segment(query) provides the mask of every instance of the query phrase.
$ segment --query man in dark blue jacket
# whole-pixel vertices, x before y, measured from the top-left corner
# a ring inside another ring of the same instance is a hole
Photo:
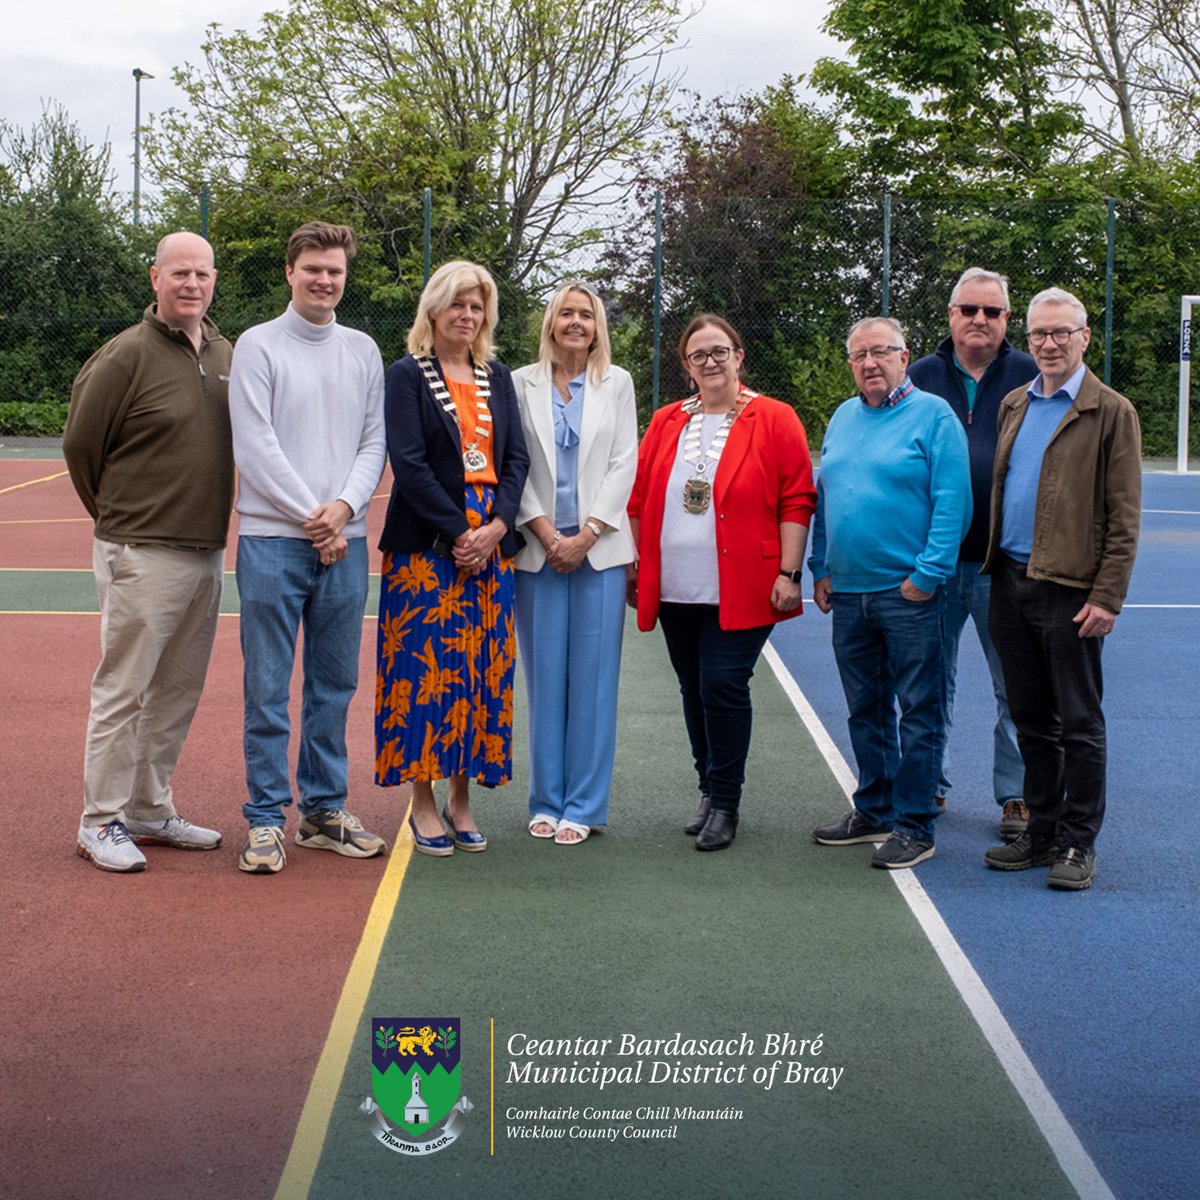
[[[1001,807],[1000,836],[1010,841],[1025,831],[1028,814],[1022,798],[1023,767],[1007,702],[1001,665],[988,633],[990,578],[979,573],[988,547],[990,499],[1000,403],[1006,394],[1033,381],[1039,370],[1029,354],[1011,347],[1005,335],[1010,311],[1007,278],[974,266],[963,273],[952,292],[948,311],[950,334],[932,353],[911,364],[909,373],[916,387],[945,398],[964,426],[968,441],[974,510],[970,527],[961,544],[957,571],[945,587],[944,661],[947,703],[946,724],[947,742],[953,715],[958,647],[967,617],[972,618],[989,667],[998,711],[994,734],[993,785],[996,802]],[[938,802],[941,808],[950,785],[947,776],[949,756],[948,748],[943,760]]]

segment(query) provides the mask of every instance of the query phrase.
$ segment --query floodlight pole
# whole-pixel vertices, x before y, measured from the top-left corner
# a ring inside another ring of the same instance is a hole
[[[1191,341],[1191,315],[1193,306],[1200,303],[1200,295],[1183,295],[1181,299],[1180,330],[1180,356],[1177,461],[1177,474],[1187,474],[1188,470]]]
[[[138,68],[134,68],[131,73],[135,81],[135,111],[134,144],[133,201],[133,218],[135,226],[140,224],[140,87],[143,79],[154,79],[153,75]]]

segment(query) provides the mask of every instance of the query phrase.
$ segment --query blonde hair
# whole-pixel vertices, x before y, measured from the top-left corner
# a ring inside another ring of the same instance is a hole
[[[484,321],[470,348],[476,363],[485,364],[493,357],[492,334],[498,322],[497,288],[491,275],[483,266],[463,260],[454,260],[444,264],[433,273],[422,291],[414,321],[407,337],[407,350],[414,355],[432,356],[435,352],[433,320],[462,293],[477,287],[482,293],[484,302]]]
[[[581,281],[575,280],[562,285],[553,295],[547,305],[543,319],[540,340],[539,365],[548,377],[552,375],[554,367],[559,364],[556,355],[558,347],[553,338],[554,326],[571,293],[585,294],[591,302],[595,320],[595,330],[587,361],[587,373],[593,384],[601,383],[611,364],[611,349],[605,308],[602,300],[591,286]]]

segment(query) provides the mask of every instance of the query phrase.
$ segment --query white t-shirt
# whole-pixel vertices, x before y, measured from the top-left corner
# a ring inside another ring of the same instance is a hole
[[[695,514],[684,511],[683,500],[686,481],[698,476],[694,466],[684,459],[686,425],[679,436],[675,458],[667,486],[660,545],[661,555],[660,599],[667,602],[712,605],[719,604],[718,560],[715,533],[715,507],[712,498],[704,514]],[[726,419],[726,413],[703,414],[701,427],[699,453],[705,468],[703,476],[711,486],[718,465],[705,457],[718,431]]]

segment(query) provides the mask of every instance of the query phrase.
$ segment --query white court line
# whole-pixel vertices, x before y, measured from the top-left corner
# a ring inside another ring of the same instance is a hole
[[[1092,1161],[982,981],[911,869],[889,872],[1012,1083],[1026,1105],[1072,1186],[1083,1200],[1116,1200],[1113,1194]],[[776,650],[769,642],[764,651],[765,657],[849,801],[858,781]]]
[[[1145,508],[1141,512],[1168,515],[1181,515],[1200,516],[1200,511],[1196,510],[1170,510]]]

